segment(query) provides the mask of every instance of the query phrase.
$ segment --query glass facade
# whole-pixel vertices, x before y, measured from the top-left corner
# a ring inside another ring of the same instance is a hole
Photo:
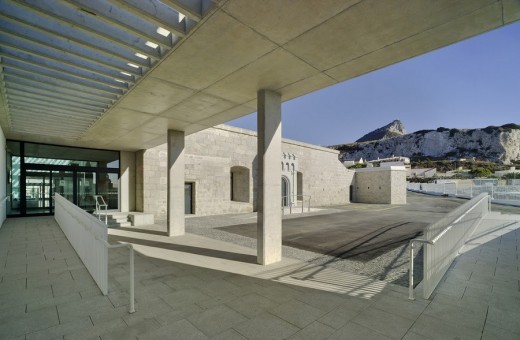
[[[95,210],[95,204],[94,195],[102,195],[108,205],[108,209],[118,209],[119,155],[118,151],[88,149],[41,144],[7,140],[7,167],[8,171],[7,188],[10,195],[7,206],[7,212],[8,216],[48,215],[53,214],[53,203],[52,196],[57,193],[89,212]]]

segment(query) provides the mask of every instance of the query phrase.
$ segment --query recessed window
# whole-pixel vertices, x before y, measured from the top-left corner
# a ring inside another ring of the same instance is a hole
[[[250,198],[249,192],[250,190],[250,172],[248,168],[240,166],[235,166],[231,168],[230,175],[230,200],[240,202],[249,202]]]

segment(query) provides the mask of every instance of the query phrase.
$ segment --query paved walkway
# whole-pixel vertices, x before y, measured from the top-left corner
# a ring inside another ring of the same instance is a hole
[[[254,249],[191,234],[171,239],[161,234],[124,230],[111,230],[110,242],[129,241],[135,244],[137,254],[135,263],[137,313],[128,315],[128,252],[123,249],[110,251],[110,291],[108,297],[101,294],[52,217],[9,219],[0,230],[0,339],[227,339],[426,339],[430,338],[493,339],[518,339],[520,335],[519,242],[520,231],[518,222],[494,214],[487,224],[477,231],[479,237],[472,240],[439,287],[432,300],[407,301],[405,288],[365,277],[290,259],[273,266],[263,267],[255,264]]]

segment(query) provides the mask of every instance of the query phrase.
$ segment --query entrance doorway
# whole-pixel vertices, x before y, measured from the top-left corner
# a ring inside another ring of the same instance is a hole
[[[49,171],[28,171],[26,174],[25,206],[27,215],[36,214],[48,214],[52,213],[52,189],[51,191],[52,173]]]
[[[118,209],[119,152],[115,151],[86,149],[15,141],[8,140],[6,144],[8,173],[6,186],[9,197],[6,207],[8,216],[21,216],[50,215],[54,213],[53,195],[57,193],[83,209],[91,212],[95,210],[94,195],[102,195],[108,204],[108,209]]]
[[[185,183],[185,214],[193,214],[193,183]]]
[[[282,206],[284,207],[289,206],[290,202],[290,198],[289,196],[290,190],[290,185],[288,179],[284,177],[282,177],[281,187],[282,189]]]

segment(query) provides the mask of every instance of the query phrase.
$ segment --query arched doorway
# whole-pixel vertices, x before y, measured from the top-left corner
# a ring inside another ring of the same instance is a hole
[[[281,180],[282,193],[281,191],[282,199],[282,206],[287,207],[285,206],[289,206],[290,202],[290,196],[289,198],[290,192],[290,187],[289,180],[284,176],[283,175]]]

